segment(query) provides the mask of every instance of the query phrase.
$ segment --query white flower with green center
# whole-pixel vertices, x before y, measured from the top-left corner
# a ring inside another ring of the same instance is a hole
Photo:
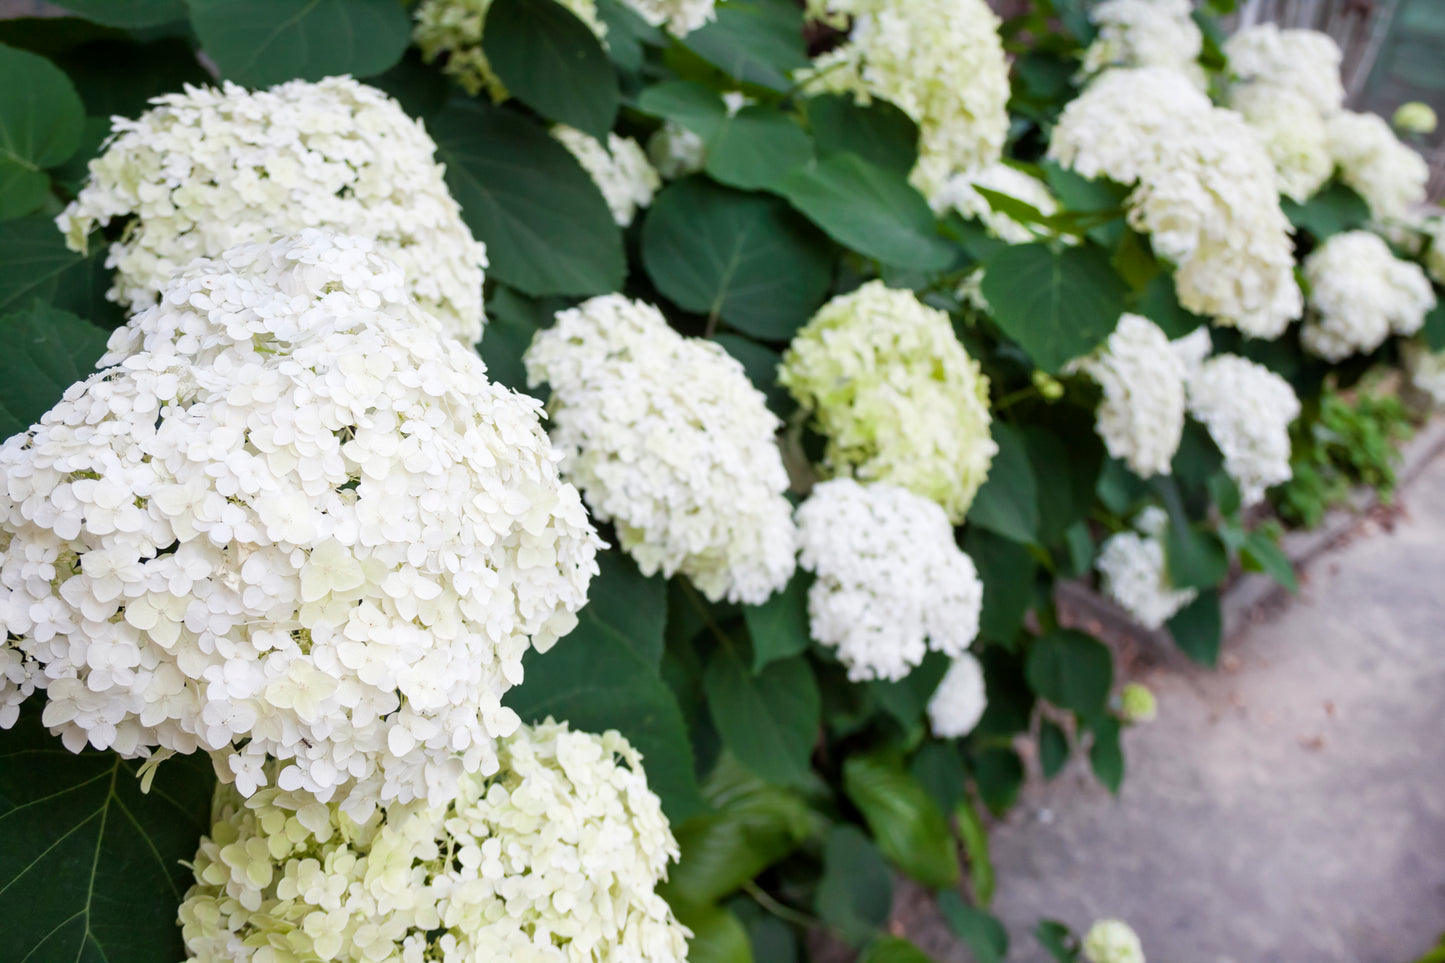
[[[1334,363],[1351,355],[1376,350],[1391,334],[1413,336],[1423,325],[1426,314],[1437,304],[1431,283],[1421,266],[1396,258],[1383,239],[1369,231],[1350,231],[1332,235],[1303,261],[1302,271],[1310,286],[1309,309],[1300,340],[1307,351]]]

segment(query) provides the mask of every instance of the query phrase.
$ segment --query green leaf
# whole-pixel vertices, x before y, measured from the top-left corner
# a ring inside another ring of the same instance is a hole
[[[805,100],[807,117],[820,158],[849,151],[878,166],[908,176],[917,162],[919,126],[903,111],[888,101],[874,98],[868,105],[859,104],[849,94],[825,94]]]
[[[948,668],[951,660],[943,653],[931,652],[924,657],[923,662],[898,681],[875,680],[868,683],[878,703],[910,733],[921,728],[928,702]]]
[[[487,367],[488,379],[521,392],[529,392],[523,357],[538,330],[550,326],[554,318],[554,307],[559,303],[557,299],[532,299],[504,285],[496,285],[486,304],[487,319],[482,339],[476,348]]]
[[[964,531],[963,548],[974,563],[983,586],[983,600],[980,621],[980,634],[983,638],[1006,645],[1011,643],[1021,627],[1032,599],[1037,562],[1026,546],[983,529],[969,526]]]
[[[938,895],[938,906],[951,931],[968,945],[978,963],[1001,963],[1006,958],[1008,947],[1008,936],[1002,924],[993,916],[985,911],[966,905],[957,892],[949,891]]]
[[[927,271],[948,268],[955,255],[938,233],[931,209],[902,173],[878,166],[852,153],[841,153],[823,159],[814,165],[794,170],[776,186],[790,204],[839,242],[864,255],[886,263]]]
[[[761,605],[743,607],[743,615],[752,641],[753,657],[752,672],[759,672],[772,662],[801,654],[807,650],[811,641],[807,608],[808,580],[801,569],[781,592],[776,593]]]
[[[1163,272],[1148,281],[1135,304],[1134,311],[1154,322],[1171,339],[1183,338],[1197,328],[1207,323],[1207,319],[1186,310],[1179,302],[1173,276]]]
[[[660,664],[664,646],[664,635],[667,612],[667,582],[659,576],[643,576],[631,557],[616,549],[598,553],[599,574],[592,580],[588,594],[589,602],[580,614],[581,620],[594,620],[600,627],[617,635],[646,663],[655,670]]]
[[[1123,781],[1125,764],[1120,740],[1121,728],[1119,720],[1111,715],[1105,715],[1093,723],[1091,729],[1093,740],[1089,750],[1089,759],[1096,778],[1113,794],[1118,793]]]
[[[733,116],[724,118],[706,142],[706,172],[719,182],[745,190],[773,188],[787,173],[813,159],[813,147],[807,135],[792,118],[773,107],[755,105],[744,107]]]
[[[648,23],[634,10],[621,0],[598,0],[597,5],[598,18],[606,28],[606,50],[613,62],[624,71],[633,72],[640,71],[644,64],[645,48],[646,44],[659,45],[664,43],[660,29]]]
[[[153,26],[187,18],[187,12],[184,0],[65,0],[62,6],[87,20],[112,27],[131,29]]]
[[[726,746],[749,768],[772,783],[801,783],[808,773],[809,761],[821,722],[821,700],[817,684],[807,660],[797,657],[775,662],[754,675],[732,649],[723,645],[714,652],[703,679],[711,717]]]
[[[604,46],[588,26],[568,8],[552,0],[493,0],[486,12],[481,47],[494,72],[511,94],[546,118],[569,125],[605,143],[617,113],[619,96],[616,74]]]
[[[1025,669],[1028,682],[1036,693],[1058,707],[1076,712],[1082,717],[1090,718],[1104,710],[1113,678],[1112,656],[1105,645],[1089,635],[1073,629],[1060,629],[1038,638],[1030,648]]]
[[[1201,592],[1196,598],[1169,619],[1167,625],[1178,647],[1192,660],[1206,666],[1214,666],[1217,661],[1222,639],[1222,617],[1217,590],[1212,588]]]
[[[1040,920],[1034,931],[1034,936],[1058,963],[1075,963],[1079,958],[1079,948],[1078,941],[1066,925],[1056,920],[1046,919]]]
[[[730,355],[742,363],[749,379],[755,387],[765,395],[768,407],[784,421],[798,407],[786,389],[778,384],[777,378],[781,355],[779,351],[738,335],[730,334],[718,334],[712,339],[724,347]],[[758,607],[750,606],[744,609],[745,616]]]
[[[107,332],[68,312],[53,308],[36,299],[28,309],[0,316],[0,438],[5,438],[27,429],[56,404],[71,385],[92,373],[95,363],[104,352],[108,336]]]
[[[967,788],[967,777],[958,745],[954,740],[931,739],[924,742],[912,759],[909,769],[911,774],[927,791],[943,811],[950,812],[963,799]]]
[[[802,11],[791,4],[777,0],[732,0],[717,6],[715,19],[699,29],[689,33],[682,43],[690,51],[738,81],[784,92],[793,86],[789,74],[810,64],[802,37]]]
[[[960,875],[952,838],[944,815],[927,791],[903,769],[899,759],[887,751],[848,756],[843,765],[844,792],[860,811],[883,854],[902,871],[924,885],[936,888],[952,886]]]
[[[524,682],[508,691],[504,701],[526,722],[538,722],[549,716],[569,723],[575,729],[597,733],[616,728],[643,756],[649,786],[660,798],[670,821],[676,824],[701,808],[686,725],[673,695],[658,673],[614,630],[596,618],[582,620],[577,628],[545,654],[530,650],[524,659]]]
[[[997,747],[980,750],[974,757],[973,773],[979,796],[992,813],[1000,816],[1015,802],[1023,784],[1024,770],[1022,762],[1015,750]]]
[[[0,223],[0,315],[26,308],[37,298],[54,307],[69,311],[94,321],[123,321],[119,309],[105,300],[104,293],[109,283],[109,274],[104,267],[105,246],[92,237],[92,250],[88,256],[67,250],[63,237],[51,218],[40,214]]]
[[[987,830],[972,801],[966,798],[954,808],[955,820],[967,860],[974,897],[985,909],[991,904],[995,888],[995,880]]]
[[[150,99],[165,93],[183,90],[184,84],[205,85],[213,80],[201,65],[189,43],[178,36],[147,43],[101,40],[83,45],[57,58],[56,62],[66,72],[81,98],[89,115],[102,120],[108,135],[110,117],[117,115],[133,118],[148,109]]]
[[[735,914],[718,906],[698,906],[680,905],[674,908],[679,921],[692,930],[693,936],[688,942],[687,960],[691,963],[753,963],[754,959],[748,933]]]
[[[1445,350],[1445,299],[1439,299],[1434,307],[1426,315],[1422,330],[1422,334],[1428,346],[1433,353]]]
[[[1078,406],[1055,406],[1051,427],[1029,426],[1023,429],[1035,479],[1050,479],[1050,484],[1039,486],[1039,541],[1046,546],[1052,544],[1073,525],[1086,520],[1092,508],[1099,475],[1105,459],[1104,448],[1094,429],[1092,412]]]
[[[793,928],[782,920],[765,914],[759,909],[747,926],[754,959],[774,963],[799,963],[799,940]]]
[[[637,109],[650,115],[672,121],[696,134],[706,141],[727,118],[727,109],[721,95],[701,84],[683,80],[670,80],[649,87],[641,91],[637,99]]]
[[[1062,728],[1050,721],[1044,720],[1041,724],[1039,735],[1039,753],[1042,772],[1046,779],[1052,779],[1060,772],[1067,761],[1070,751],[1067,735]]]
[[[998,447],[985,482],[980,488],[968,513],[968,522],[1017,542],[1028,544],[1036,541],[1039,521],[1038,489],[1023,435],[1018,429],[996,420],[992,427],[992,436]]]
[[[736,329],[765,340],[788,341],[821,303],[832,281],[832,246],[816,229],[776,197],[740,193],[693,176],[669,185],[656,197],[643,225],[641,254],[644,266],[661,293],[687,310],[720,317]]]
[[[1288,557],[1276,542],[1266,533],[1257,529],[1248,533],[1240,550],[1243,567],[1247,570],[1264,572],[1289,591],[1298,592],[1298,584],[1293,566]]]
[[[490,263],[487,275],[534,296],[550,294],[584,296],[618,291],[626,273],[621,234],[598,188],[572,155],[535,122],[519,114],[466,99],[456,99],[427,124],[438,145],[438,159],[446,164],[446,180],[474,234],[486,244]]]
[[[405,7],[396,0],[188,0],[192,24],[206,54],[216,63],[223,77],[251,87],[265,87],[294,79],[313,81],[342,74],[363,77],[384,72],[399,61],[410,41],[411,25]]]
[[[383,91],[398,101],[409,116],[426,119],[443,109],[451,93],[451,85],[445,74],[424,62],[416,48],[410,48],[401,60],[385,72],[365,78],[365,83]]]
[[[852,825],[838,824],[831,829],[823,852],[823,871],[815,896],[815,907],[820,917],[839,931],[848,942],[855,946],[865,944],[888,919],[892,904],[892,875],[877,847],[860,831]]]
[[[32,212],[43,204],[49,192],[49,179],[44,170],[65,163],[78,147],[86,114],[80,98],[67,76],[48,59],[26,51],[0,44],[0,219],[14,218]]]
[[[1309,231],[1317,241],[1322,241],[1335,234],[1364,226],[1371,219],[1368,205],[1358,193],[1342,183],[1335,181],[1302,205],[1288,198],[1281,197],[1281,208],[1295,227]]]
[[[1039,367],[1051,373],[1057,372],[1069,361],[1092,352],[1113,331],[1124,309],[1127,287],[1102,249],[1089,245],[1056,249],[1043,242],[1005,247],[985,262],[982,292],[999,327],[1025,350]]]
[[[174,910],[194,880],[181,861],[194,859],[202,835],[208,831],[214,772],[205,753],[177,757],[160,765],[149,794],[141,793],[138,776],[141,760],[125,760],[112,752],[89,749],[74,755],[41,726],[38,699],[11,730],[0,732],[0,886],[5,910],[0,915],[0,943],[8,960],[150,963],[184,957]]]
[[[1181,589],[1212,587],[1222,582],[1228,571],[1228,555],[1218,536],[1212,532],[1196,530],[1175,518],[1166,535],[1165,545],[1169,580],[1174,587]]]
[[[870,945],[860,959],[858,963],[933,963],[933,959],[907,939],[883,935]]]

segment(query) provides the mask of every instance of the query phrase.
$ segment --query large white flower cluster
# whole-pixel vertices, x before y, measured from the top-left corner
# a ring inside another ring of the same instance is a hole
[[[1290,226],[1279,205],[1274,166],[1249,127],[1235,112],[1214,107],[1207,97],[1176,72],[1158,68],[1121,69],[1106,71],[1064,109],[1051,141],[1050,156],[1087,177],[1104,176],[1135,188],[1128,199],[1130,225],[1150,236],[1155,252],[1177,264],[1175,283],[1182,306],[1255,337],[1277,338],[1302,310],[1302,297],[1294,278]]]
[[[0,617],[29,675],[1,683],[7,703],[33,686],[47,689],[43,721],[77,752],[86,742],[134,757],[153,749],[213,752],[220,775],[248,795],[267,782],[267,759],[280,760],[278,785],[365,808],[376,800],[448,799],[462,771],[495,771],[494,742],[519,724],[500,698],[522,675],[522,656],[532,645],[544,650],[573,627],[592,575],[597,542],[576,489],[562,482],[534,400],[489,383],[477,355],[450,338],[408,297],[406,276],[364,241],[309,230],[291,239],[236,247],[215,260],[198,260],[166,284],[161,301],[114,334],[99,371],[73,387],[39,424],[0,446]]]
[[[244,799],[223,785],[216,796],[211,834],[203,838],[193,864],[195,879],[180,908],[181,930],[191,958],[206,963],[270,960],[323,960],[349,963],[504,960],[531,963],[682,963],[689,933],[654,890],[679,850],[655,795],[649,790],[639,754],[614,730],[597,737],[550,721],[522,728],[500,744],[502,768],[495,776],[464,775],[457,796],[440,804],[394,803],[355,821],[337,806],[290,798],[273,788]]]
[[[623,227],[630,225],[639,209],[647,207],[662,184],[659,172],[652,167],[644,150],[635,140],[611,133],[606,147],[593,137],[568,126],[559,124],[552,127],[551,133],[579,162],[601,191],[617,224]]]
[[[1264,366],[1235,355],[1222,354],[1206,359],[1192,372],[1187,387],[1189,413],[1207,428],[1224,457],[1224,468],[1237,485],[1245,506],[1260,502],[1267,488],[1291,479],[1289,426],[1302,410],[1298,398],[1288,382]]]
[[[881,281],[871,281],[853,292],[829,300],[794,338],[779,369],[779,380],[814,417],[827,442],[824,466],[827,473],[895,484],[939,503],[952,521],[961,522],[986,476],[997,447],[990,435],[987,378],[957,340],[947,314],[923,304],[911,291],[887,288]]]
[[[108,250],[106,265],[117,269],[109,297],[137,312],[155,303],[168,278],[197,257],[214,257],[236,245],[317,228],[370,239],[405,271],[407,290],[426,311],[442,321],[448,333],[472,344],[482,335],[482,287],[486,250],[470,233],[434,159],[436,146],[420,124],[384,93],[343,76],[315,82],[295,81],[255,93],[228,82],[220,89],[187,87],[185,92],[160,96],[138,119],[112,118],[113,136],[100,156],[90,163],[90,180],[57,220],[70,248],[84,251],[88,234],[96,227],[120,221],[126,229]]]
[[[984,0],[811,0],[809,7],[814,14],[838,22],[852,21],[845,43],[815,59],[813,67],[800,77],[811,89],[850,93],[863,102],[877,96],[895,104],[920,125],[920,155],[912,181],[929,196],[954,173],[979,171],[999,160],[1008,130],[1007,102],[1010,94],[1007,63],[998,32],[999,20]]]
[[[836,479],[818,484],[796,512],[801,545],[800,564],[817,575],[808,596],[811,636],[817,643],[835,649],[851,680],[901,679],[919,664],[930,649],[956,658],[963,655],[978,632],[983,590],[973,562],[957,545],[948,519],[935,503],[890,484],[861,485],[850,479]]]
[[[1421,266],[1396,258],[1383,239],[1368,231],[1349,231],[1331,236],[1303,261],[1302,271],[1310,286],[1309,309],[1300,340],[1307,351],[1334,363],[1356,353],[1367,353],[1379,347],[1390,334],[1411,335],[1419,330],[1436,301],[1431,283]]]
[[[1319,117],[1328,117],[1340,109],[1344,101],[1345,93],[1341,79],[1342,54],[1334,40],[1326,33],[1305,29],[1281,29],[1274,23],[1266,22],[1238,31],[1225,42],[1223,50],[1228,60],[1235,87],[1252,88],[1266,87],[1290,92],[1302,98]]]
[[[977,188],[982,188],[1025,202],[1047,217],[1054,215],[1058,209],[1057,201],[1043,182],[1003,162],[999,162],[972,174],[953,174],[929,199],[936,211],[956,210],[963,218],[977,218],[991,234],[1011,243],[1026,243],[1035,239],[1034,230],[1005,213],[994,209],[989,201]]]
[[[1102,546],[1096,564],[1101,574],[1104,594],[1125,609],[1136,622],[1148,629],[1159,629],[1164,623],[1197,596],[1195,589],[1176,589],[1170,582],[1164,548],[1164,537],[1169,524],[1168,516],[1161,508],[1151,506],[1143,510],[1135,521],[1136,531],[1123,531],[1110,536]]]
[[[1327,128],[1330,151],[1338,168],[1341,179],[1365,199],[1375,220],[1383,222],[1407,218],[1411,207],[1425,202],[1429,170],[1428,164],[1420,154],[1400,141],[1384,119],[1375,114],[1341,111],[1328,119]]]
[[[1431,351],[1427,345],[1415,339],[1404,346],[1405,369],[1411,386],[1426,397],[1434,407],[1445,407],[1445,352]]]
[[[1083,72],[1087,77],[1113,67],[1155,67],[1173,70],[1188,78],[1193,85],[1202,89],[1206,83],[1205,73],[1197,61],[1204,45],[1202,32],[1191,16],[1193,4],[1188,0],[1104,0],[1089,11],[1089,19],[1098,29],[1096,37],[1085,52]]]
[[[929,699],[927,710],[932,733],[939,738],[960,738],[972,731],[982,717],[987,706],[986,686],[982,666],[970,652],[964,652],[955,658]]]
[[[525,357],[530,384],[549,383],[553,441],[563,453],[563,473],[580,488],[597,517],[615,524],[620,541],[645,574],[682,572],[709,598],[757,604],[787,583],[795,568],[796,535],[785,493],[789,482],[774,435],[780,424],[739,363],[717,343],[678,335],[655,307],[609,294],[558,313],[554,327],[538,333]]]
[[[1330,152],[1326,121],[1305,97],[1290,88],[1266,86],[1248,86],[1231,92],[1230,106],[1241,114],[1256,134],[1274,166],[1279,192],[1302,204],[1328,181],[1334,170],[1334,159]]]
[[[1122,920],[1102,919],[1094,922],[1085,936],[1081,946],[1084,958],[1089,963],[1146,963],[1141,941],[1133,929]]]
[[[1157,474],[1168,475],[1181,438],[1185,419],[1187,367],[1164,332],[1151,321],[1135,314],[1124,314],[1100,351],[1073,364],[1100,384],[1104,394],[1096,416],[1096,428],[1111,455],[1125,462],[1132,471],[1144,479]]]

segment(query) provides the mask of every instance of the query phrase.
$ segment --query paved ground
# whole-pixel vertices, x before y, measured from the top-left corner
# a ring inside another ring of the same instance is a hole
[[[1366,521],[1344,545],[1312,563],[1299,598],[1227,642],[1222,671],[1199,670],[1166,655],[1151,665],[1146,651],[1131,672],[1159,696],[1159,718],[1125,734],[1128,773],[1120,798],[1112,798],[1083,771],[1071,768],[1050,784],[1030,784],[1022,804],[991,834],[999,886],[994,908],[1014,937],[1011,961],[1047,960],[1028,932],[1040,915],[1053,915],[1080,929],[1100,915],[1131,920],[1152,963],[1399,963],[1418,957],[1445,927],[1445,512],[1445,457],[1436,457],[1402,495],[1400,524],[1390,527]]]

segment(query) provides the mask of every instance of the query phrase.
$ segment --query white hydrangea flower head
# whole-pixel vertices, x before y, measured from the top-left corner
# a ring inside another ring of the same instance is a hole
[[[529,648],[545,649],[576,625],[600,544],[575,488],[562,482],[534,400],[489,383],[481,361],[410,300],[406,275],[364,240],[308,231],[291,239],[236,247],[215,260],[197,260],[167,284],[160,303],[115,332],[97,373],[71,388],[39,424],[0,445],[1,619],[32,674],[19,688],[46,688],[45,722],[75,752],[88,743],[133,757],[161,750],[212,752],[220,776],[248,795],[267,782],[264,764],[279,759],[279,786],[363,810],[377,800],[449,799],[462,771],[494,772],[496,741],[519,723],[501,696],[522,677],[522,657]]]
[[[601,191],[617,224],[623,227],[630,225],[639,209],[648,207],[661,184],[659,173],[650,164],[646,153],[635,140],[610,133],[606,148],[593,137],[568,126],[559,124],[551,127],[551,135],[573,154]]]
[[[493,70],[482,48],[484,22],[493,0],[423,0],[416,10],[413,37],[425,62],[432,63],[441,58],[443,72],[452,77],[470,94],[476,95],[485,89],[497,103],[511,96]],[[595,0],[557,0],[580,20],[605,44],[606,26],[599,17]]]
[[[530,385],[550,384],[553,443],[563,452],[563,475],[579,487],[596,517],[615,524],[620,542],[645,574],[683,572],[709,599],[759,604],[787,583],[795,568],[796,534],[787,497],[788,477],[774,436],[780,425],[738,361],[716,343],[677,334],[654,306],[607,294],[557,314],[555,326],[538,333],[524,358]]]
[[[932,195],[953,173],[977,171],[999,161],[1008,130],[1007,103],[1009,96],[1008,66],[998,32],[999,20],[984,0],[813,0],[811,14],[838,24],[851,18],[851,26],[844,44],[814,59],[813,67],[798,76],[814,92],[851,93],[864,104],[875,96],[894,103],[920,125],[920,155],[911,180],[926,195]]]
[[[964,652],[955,658],[931,696],[927,706],[931,730],[938,738],[960,738],[972,731],[982,717],[987,705],[985,682],[982,666],[970,652]]]
[[[1105,919],[1094,922],[1082,941],[1082,952],[1087,963],[1146,963],[1140,939],[1128,924],[1118,920]]]
[[[704,26],[715,19],[715,0],[623,0],[623,2],[649,24],[655,27],[664,27],[675,36],[681,37]]]
[[[1169,579],[1164,542],[1169,523],[1168,515],[1155,505],[1142,510],[1135,522],[1136,531],[1123,531],[1110,536],[1102,545],[1096,564],[1101,574],[1103,593],[1125,609],[1135,621],[1147,629],[1157,630],[1197,596],[1195,589],[1176,589]]]
[[[1334,39],[1322,32],[1305,29],[1280,29],[1275,23],[1265,22],[1239,31],[1228,39],[1223,48],[1236,86],[1265,87],[1289,91],[1302,98],[1319,117],[1328,117],[1341,109],[1345,96],[1341,75],[1342,54]]]
[[[963,218],[977,218],[991,234],[1011,243],[1027,243],[1036,239],[1034,230],[1004,213],[995,211],[985,196],[976,189],[980,187],[1026,202],[1047,217],[1058,212],[1058,202],[1043,182],[1003,162],[998,162],[973,174],[956,174],[948,178],[929,200],[936,213],[955,209]]]
[[[952,521],[961,522],[987,474],[997,446],[991,438],[987,378],[956,338],[948,314],[923,304],[911,291],[887,288],[881,281],[870,281],[853,292],[829,300],[794,338],[779,369],[779,384],[787,387],[802,407],[812,412],[821,433],[827,437],[824,466],[827,473],[895,484],[939,503]]]
[[[1177,71],[1199,89],[1204,89],[1207,83],[1204,71],[1198,62],[1203,46],[1203,33],[1191,17],[1192,7],[1190,0],[1103,0],[1089,11],[1090,21],[1099,29],[1096,37],[1085,52],[1082,73],[1089,77],[1112,67],[1157,67]]]
[[[817,643],[835,649],[851,680],[902,679],[921,662],[929,649],[961,658],[978,633],[983,591],[973,562],[956,544],[951,524],[937,504],[894,485],[877,483],[864,486],[843,477],[818,484],[796,512],[801,546],[799,564],[818,576],[809,592],[810,632]]]
[[[1140,478],[1170,474],[1172,460],[1181,440],[1185,418],[1187,366],[1163,331],[1150,320],[1127,312],[1099,351],[1071,365],[1089,375],[1104,391],[1096,418],[1096,428],[1111,456],[1123,461]]]
[[[1263,85],[1240,88],[1231,94],[1230,106],[1244,117],[1256,134],[1274,166],[1279,192],[1302,204],[1328,181],[1334,170],[1334,160],[1330,151],[1325,120],[1302,95],[1291,89]]]
[[[464,774],[454,797],[439,803],[394,803],[355,820],[339,807],[295,798],[271,788],[244,800],[229,787],[218,787],[210,834],[202,839],[193,866],[195,880],[178,912],[189,957],[204,963],[243,963],[262,960],[323,960],[345,963],[502,960],[530,963],[683,963],[690,935],[655,889],[679,850],[657,798],[648,787],[640,756],[616,731],[591,735],[550,721],[521,728],[500,744],[502,766],[495,775]]]
[[[229,82],[220,89],[191,87],[153,99],[153,107],[134,120],[113,117],[111,140],[90,166],[89,182],[56,221],[72,250],[85,251],[87,235],[98,226],[124,222],[125,233],[109,247],[105,266],[117,269],[108,297],[136,313],[156,303],[169,278],[197,257],[214,257],[235,246],[315,228],[367,238],[405,271],[409,294],[453,335],[470,344],[480,339],[483,324],[482,283],[487,251],[471,234],[434,158],[436,146],[422,125],[383,92],[342,76],[316,82],[294,81],[254,93]]]
[[[1303,261],[1302,271],[1310,286],[1309,309],[1300,339],[1306,351],[1335,363],[1353,354],[1374,351],[1392,334],[1413,335],[1423,326],[1426,315],[1437,303],[1431,283],[1421,266],[1396,258],[1382,238],[1368,231],[1350,231],[1332,235]]]
[[[1212,339],[1206,326],[1200,326],[1188,334],[1171,342],[1172,350],[1185,366],[1186,382],[1196,374],[1199,368],[1213,350]]]
[[[1439,352],[1431,351],[1422,341],[1417,339],[1406,343],[1404,347],[1405,368],[1410,385],[1429,399],[1436,408],[1445,407],[1445,351]]]
[[[660,177],[667,180],[677,179],[702,170],[706,162],[706,144],[701,136],[673,121],[668,121],[649,138],[646,149],[648,158]]]
[[[1127,200],[1130,226],[1150,236],[1155,252],[1176,264],[1175,284],[1181,305],[1256,338],[1277,338],[1302,311],[1302,297],[1295,279],[1291,228],[1279,204],[1274,165],[1247,123],[1237,113],[1216,107],[1177,72],[1158,68],[1116,68],[1105,72],[1064,109],[1050,143],[1049,156],[1089,178],[1103,176],[1135,188]]]
[[[1407,218],[1411,207],[1425,202],[1429,170],[1428,164],[1418,152],[1400,141],[1384,119],[1374,114],[1341,111],[1327,119],[1327,130],[1330,149],[1342,180],[1365,199],[1375,220],[1383,222]]]
[[[1301,411],[1299,400],[1288,382],[1262,365],[1234,355],[1224,354],[1205,360],[1192,375],[1187,386],[1189,413],[1206,427],[1224,457],[1224,467],[1238,487],[1245,507],[1261,501],[1267,488],[1291,479],[1289,426]]]

